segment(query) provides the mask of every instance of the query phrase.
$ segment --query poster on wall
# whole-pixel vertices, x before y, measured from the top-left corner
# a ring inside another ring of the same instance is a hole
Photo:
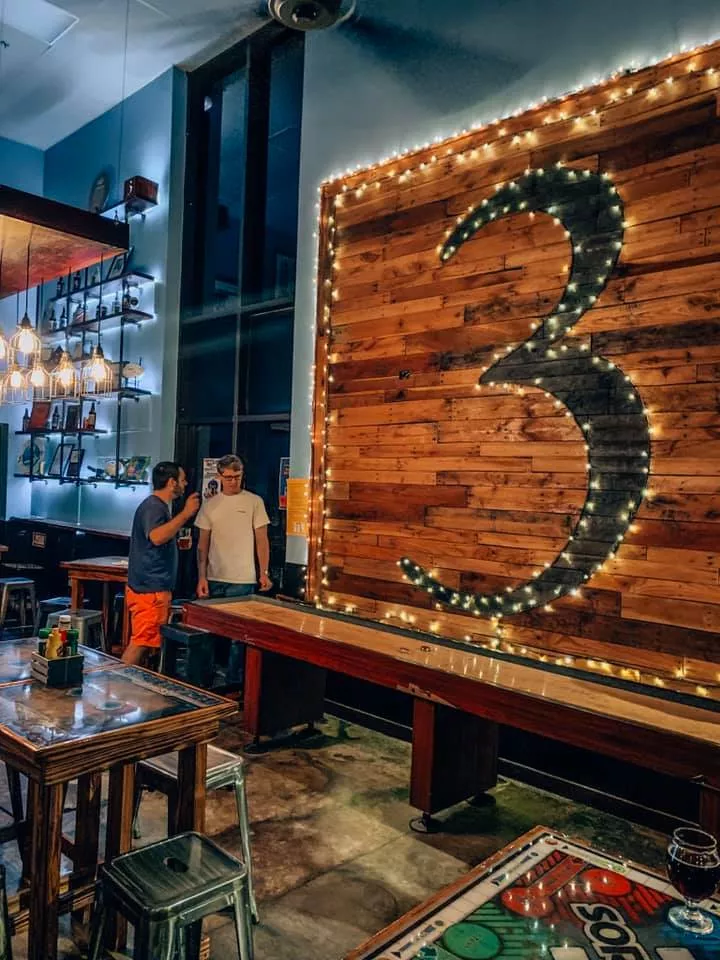
[[[279,509],[283,510],[287,509],[288,483],[290,468],[290,457],[283,457],[280,459],[279,480]]]
[[[203,458],[202,485],[202,498],[203,502],[207,501],[217,494],[220,490],[217,465],[218,463],[218,458]]]
[[[309,492],[310,482],[308,478],[289,478],[287,482],[287,536],[309,537]]]

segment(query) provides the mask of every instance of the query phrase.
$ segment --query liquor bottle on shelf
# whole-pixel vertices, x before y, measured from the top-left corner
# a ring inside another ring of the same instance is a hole
[[[81,287],[81,275],[79,271],[73,275],[72,288],[73,292],[79,291]]]
[[[67,326],[67,317],[66,310],[65,306],[63,306],[58,324],[57,329],[62,330]]]
[[[60,415],[58,406],[56,405],[53,411],[51,421],[51,431],[58,431],[60,428]]]
[[[90,286],[95,286],[99,285],[100,277],[98,269],[97,268],[93,270],[90,281]]]
[[[95,315],[95,320],[99,322],[102,318],[102,306],[103,306],[101,301],[99,301],[96,308]]]
[[[62,297],[64,290],[64,279],[62,276],[57,279],[56,292],[56,297]]]
[[[30,420],[30,415],[28,410],[26,407],[22,420],[22,431],[27,432],[29,428]]]
[[[116,290],[112,305],[112,309],[111,311],[113,315],[120,313],[120,301]]]
[[[53,303],[49,309],[49,313],[47,319],[48,330],[51,332],[55,332],[57,329],[57,321],[55,309],[55,305]]]
[[[96,406],[94,400],[91,404],[90,410],[86,418],[85,423],[85,429],[89,431],[94,431],[96,424]]]

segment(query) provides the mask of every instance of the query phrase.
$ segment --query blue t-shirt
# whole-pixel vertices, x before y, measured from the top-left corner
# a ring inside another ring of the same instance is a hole
[[[164,544],[157,546],[150,541],[149,534],[153,529],[166,523],[172,518],[168,505],[156,495],[150,495],[138,507],[134,516],[130,541],[128,567],[128,585],[134,592],[143,593],[170,591],[174,589],[177,573],[178,559],[176,542],[174,537]]]

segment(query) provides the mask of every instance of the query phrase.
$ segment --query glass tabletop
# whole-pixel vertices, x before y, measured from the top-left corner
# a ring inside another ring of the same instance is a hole
[[[44,747],[81,740],[101,733],[130,728],[149,721],[175,716],[224,703],[223,699],[142,669],[119,664],[114,667],[101,669],[85,674],[82,686],[67,688],[51,688],[34,681],[0,686],[0,725],[36,747]]]
[[[13,638],[0,640],[0,684],[10,683],[30,679],[31,653],[37,649],[37,638]],[[98,650],[80,645],[78,651],[84,655],[84,672],[103,668],[108,669],[121,666],[120,661]]]

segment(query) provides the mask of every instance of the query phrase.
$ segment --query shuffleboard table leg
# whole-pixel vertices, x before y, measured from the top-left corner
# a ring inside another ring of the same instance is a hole
[[[417,823],[424,833],[433,825],[431,815],[492,788],[497,782],[497,746],[498,728],[496,723],[431,701],[415,698],[413,707],[412,761],[410,803],[424,812]]]
[[[700,781],[699,821],[700,826],[715,837],[720,839],[720,786],[711,785],[704,781]]]

